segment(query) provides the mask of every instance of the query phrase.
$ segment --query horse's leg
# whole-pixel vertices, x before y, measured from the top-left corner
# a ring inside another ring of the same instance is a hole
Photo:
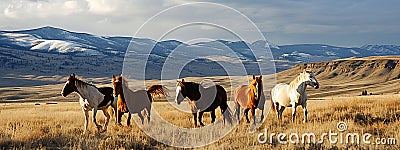
[[[98,130],[98,132],[101,128],[101,125],[98,124],[97,121],[96,117],[98,108],[96,107],[94,107],[93,110],[93,118],[92,119]]]
[[[216,110],[212,110],[211,113],[211,123],[214,123],[215,121],[216,116],[215,111]],[[224,113],[223,111],[222,113]],[[225,121],[225,118],[224,119]]]
[[[197,112],[193,112],[192,115],[193,113],[194,124],[194,128],[198,127],[197,126]]]
[[[131,114],[132,113],[128,112],[127,122],[127,126],[131,126]]]
[[[85,110],[82,106],[82,110],[84,114],[85,119],[84,128],[84,132],[85,134],[88,130],[88,124],[89,114],[87,110]]]
[[[240,104],[237,104],[236,107],[235,113],[239,124],[240,122]]]
[[[198,117],[198,119],[200,126],[204,126],[204,124],[202,122],[202,117],[204,112],[202,111],[200,111]]]
[[[115,124],[119,123],[118,122],[118,115],[117,110],[118,112],[117,108],[118,109],[116,105],[116,102],[114,105],[114,101],[111,105],[113,109],[113,113],[112,116],[115,116]]]
[[[123,114],[121,110],[119,108],[117,111],[117,125],[121,126],[121,121]]]
[[[277,102],[276,108],[278,119],[280,124],[282,124],[282,118],[283,112],[285,109],[285,107],[284,106],[280,106]]]
[[[251,108],[247,108],[244,110],[244,114],[246,118],[247,123],[250,123],[248,116],[248,112],[250,109]]]
[[[292,105],[292,123],[296,122],[295,121],[296,109],[297,106],[294,102]]]
[[[264,118],[264,109],[259,109],[261,110],[261,115],[260,122],[261,124]]]
[[[252,108],[250,109],[253,119],[253,123],[255,126],[256,122],[255,109],[256,108]]]
[[[220,105],[221,112],[222,114],[224,126],[226,121],[227,120],[230,124],[232,120],[230,119],[232,119],[230,114],[224,114],[226,113],[230,113],[229,110],[229,108],[226,102],[222,102]],[[214,111],[213,109],[214,113],[210,114],[213,115],[214,115],[214,119],[215,117],[215,109]],[[229,112],[226,112],[227,111]]]
[[[149,106],[146,110],[147,111],[147,115],[148,125],[150,122],[151,108],[151,102]]]
[[[138,115],[140,118],[143,126],[144,122],[144,117],[142,113],[144,111],[140,111],[139,113],[138,111]]]
[[[105,117],[105,122],[103,130],[103,132],[107,130],[108,123],[110,119],[110,115],[108,111],[107,112],[108,109],[107,108],[102,110]]]
[[[304,116],[303,123],[307,122],[307,115],[308,113],[306,105],[307,104],[303,104],[302,107],[304,112]]]

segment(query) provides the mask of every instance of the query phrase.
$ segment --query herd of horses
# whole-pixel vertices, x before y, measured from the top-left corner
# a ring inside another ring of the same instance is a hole
[[[128,88],[128,82],[121,76],[112,76],[112,87],[97,87],[93,85],[76,78],[75,74],[70,74],[60,94],[65,97],[71,93],[76,92],[79,96],[79,101],[85,117],[84,132],[86,132],[88,128],[89,111],[93,112],[92,122],[96,125],[98,132],[103,132],[107,130],[107,126],[111,117],[107,110],[111,106],[114,110],[116,124],[121,125],[121,118],[124,113],[128,113],[127,122],[130,126],[131,114],[138,114],[143,125],[146,117],[148,124],[150,121],[152,103],[155,96],[168,96],[168,90],[162,85],[153,85],[144,90],[137,90],[133,91]],[[216,108],[220,108],[224,122],[232,123],[232,116],[228,104],[227,91],[220,85],[214,85],[207,87],[195,82],[187,82],[183,79],[177,79],[176,92],[175,102],[179,105],[185,98],[190,106],[194,121],[194,127],[204,126],[202,118],[204,112],[211,112],[211,122],[214,123],[216,118]],[[301,106],[304,110],[304,118],[303,122],[307,122],[307,94],[306,90],[307,86],[311,86],[317,89],[319,84],[314,74],[308,70],[303,70],[295,79],[288,84],[282,82],[271,89],[270,96],[271,106],[272,110],[276,112],[279,122],[282,123],[282,113],[286,107],[292,107],[292,121],[295,121],[296,106]],[[264,119],[264,110],[265,96],[263,90],[262,76],[257,77],[253,75],[253,78],[249,85],[245,85],[238,87],[234,90],[235,115],[238,122],[240,119],[240,111],[243,106],[247,122],[250,123],[247,112],[251,112],[253,119],[253,124],[256,124],[256,118],[255,111],[258,107],[262,112],[260,122]],[[105,117],[105,122],[103,127],[96,122],[96,115],[98,110],[102,110]]]

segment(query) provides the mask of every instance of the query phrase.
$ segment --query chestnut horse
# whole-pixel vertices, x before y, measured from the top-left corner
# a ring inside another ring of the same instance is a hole
[[[88,126],[88,120],[89,116],[88,111],[93,110],[93,121],[97,128],[99,132],[106,131],[110,116],[107,110],[112,103],[114,99],[113,94],[112,96],[113,90],[111,87],[106,87],[98,88],[93,85],[80,80],[75,77],[75,74],[71,74],[68,78],[61,92],[61,96],[65,97],[71,93],[74,92],[78,93],[79,97],[80,97],[79,101],[83,112],[85,117],[84,132],[86,133]],[[102,110],[105,117],[105,121],[103,130],[99,130],[103,127],[97,123],[96,118],[97,110]]]
[[[146,110],[147,118],[147,119],[149,123],[150,119],[151,104],[153,100],[153,96],[165,96],[168,94],[166,89],[161,85],[153,85],[151,86],[146,90],[131,91],[127,86],[127,82],[124,80],[122,76],[114,76],[113,74],[112,79],[112,84],[114,88],[114,97],[118,97],[117,104],[117,112],[116,116],[118,125],[119,124],[121,124],[121,120],[122,116],[124,113],[128,113],[127,124],[128,125],[130,125],[131,113],[138,113],[138,114],[141,119],[143,125],[144,118],[143,115],[143,110]]]
[[[215,114],[215,108],[220,107],[224,122],[225,124],[225,120],[232,124],[230,111],[228,107],[227,100],[227,94],[225,90],[222,86],[218,85],[214,85],[205,89],[202,85],[192,82],[185,82],[183,78],[182,80],[177,80],[176,97],[175,102],[179,105],[186,97],[190,106],[194,120],[194,127],[197,127],[197,119],[198,119],[200,125],[203,126],[205,125],[202,122],[202,117],[204,112],[211,112],[211,123],[215,122],[216,115]],[[197,113],[199,110],[199,116],[197,117]]]
[[[256,121],[255,110],[258,107],[260,99],[263,96],[262,91],[263,93],[262,80],[262,76],[256,77],[253,74],[253,79],[250,85],[244,85],[236,88],[234,92],[234,97],[235,97],[234,101],[236,110],[235,113],[239,122],[240,118],[240,107],[244,107],[245,108],[244,113],[247,122],[250,123],[248,116],[248,111],[250,110],[252,114],[253,118],[253,123],[254,125]],[[262,122],[263,117],[263,113],[261,119]]]

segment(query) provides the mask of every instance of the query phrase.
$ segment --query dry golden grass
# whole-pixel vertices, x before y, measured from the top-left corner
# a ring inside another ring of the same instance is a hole
[[[320,144],[289,144],[285,145],[277,143],[277,139],[273,139],[273,143],[260,144],[257,140],[257,135],[267,129],[269,133],[299,133],[313,132],[317,135],[330,130],[337,131],[336,126],[339,121],[343,121],[347,123],[349,132],[363,133],[367,132],[373,134],[373,139],[377,137],[390,137],[400,139],[400,98],[398,95],[378,96],[344,98],[329,100],[309,101],[309,122],[303,124],[301,121],[303,117],[301,108],[299,107],[297,115],[297,120],[294,124],[290,122],[290,108],[285,111],[284,116],[284,122],[282,126],[278,125],[276,117],[272,112],[267,116],[266,121],[259,130],[254,133],[248,133],[248,125],[244,120],[225,137],[212,144],[199,148],[202,149],[247,149],[251,148],[260,149],[294,149],[308,149],[321,148],[326,149],[349,148],[356,149],[360,148],[385,149],[395,149],[399,147],[398,141],[395,145],[374,145],[336,144],[332,145],[327,142]],[[66,102],[53,105],[45,105],[47,104],[35,105],[32,103],[15,103],[1,104],[0,109],[0,147],[8,149],[11,148],[21,148],[25,149],[34,148],[58,148],[89,149],[113,149],[124,148],[128,149],[169,148],[168,146],[158,142],[149,137],[135,125],[131,127],[123,126],[124,127],[115,126],[113,119],[105,133],[96,134],[93,123],[89,122],[89,128],[93,133],[82,136],[84,119],[78,102]],[[161,114],[163,118],[179,126],[188,127],[192,127],[191,114],[185,114],[178,111],[173,108],[166,102],[155,102],[154,106],[156,110],[165,109],[165,113]],[[204,121],[207,125],[210,122],[208,113],[206,113]],[[104,119],[100,112],[98,121],[103,122]]]
[[[0,88],[0,99],[4,101],[0,105],[0,149],[60,148],[79,149],[168,149],[172,148],[149,137],[134,124],[131,128],[126,126],[126,116],[122,120],[124,127],[114,126],[115,122],[113,118],[106,132],[97,134],[91,120],[88,125],[92,134],[82,135],[83,131],[84,118],[76,94],[63,98],[59,93],[66,79],[57,77],[56,80],[61,84],[20,87],[6,87]],[[226,136],[211,144],[198,149],[321,149],[395,149],[399,147],[398,140],[395,145],[337,144],[329,144],[327,140],[322,144],[279,144],[275,136],[272,143],[260,144],[257,140],[257,135],[267,129],[269,133],[300,133],[313,132],[318,135],[330,130],[337,131],[337,122],[344,121],[348,126],[348,131],[362,134],[367,132],[373,134],[372,139],[382,137],[400,139],[400,95],[395,95],[391,93],[385,93],[385,95],[357,96],[367,81],[361,81],[353,86],[349,85],[337,86],[333,80],[321,80],[321,90],[310,90],[311,99],[321,99],[323,100],[309,100],[308,105],[309,114],[307,123],[302,123],[303,115],[302,108],[298,107],[296,123],[291,123],[291,109],[287,108],[284,113],[284,124],[280,126],[274,113],[269,113],[260,129],[254,133],[248,133],[248,126],[243,117],[241,123],[237,126]],[[178,111],[171,105],[165,102],[155,102],[152,107],[157,110],[163,110],[161,117],[173,124],[182,127],[188,128],[192,127],[193,122],[191,114]],[[229,94],[231,84],[228,77],[213,77],[212,80],[225,87]],[[103,83],[98,86],[110,86],[110,78],[87,79],[83,81]],[[265,86],[269,87],[273,85],[274,75],[263,76]],[[287,82],[293,79],[293,75],[278,74],[278,81]],[[393,88],[396,84],[394,80],[379,85],[381,89]],[[203,121],[206,125],[210,123],[210,113],[205,113]],[[171,80],[163,83],[168,85],[168,89],[173,90],[175,81]],[[198,82],[205,78],[198,78],[192,77],[184,80]],[[104,118],[100,111],[97,120],[103,124]],[[146,85],[159,84],[159,81],[146,81]],[[232,82],[244,79],[240,77],[230,77]],[[44,104],[49,101],[59,103],[54,105]],[[221,118],[221,113],[217,110],[217,119]],[[334,90],[334,96],[326,96],[325,92],[332,94]],[[359,91],[348,92],[349,89],[354,89]],[[18,100],[10,104],[9,100]],[[239,85],[232,85],[233,89]],[[168,138],[172,135],[164,135]],[[324,95],[323,99],[319,95]]]

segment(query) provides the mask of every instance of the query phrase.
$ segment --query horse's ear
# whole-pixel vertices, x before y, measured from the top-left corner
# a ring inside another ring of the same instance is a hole
[[[262,79],[262,75],[261,74],[259,78]]]
[[[181,82],[184,82],[184,79],[182,79]]]
[[[252,75],[253,79],[255,79],[255,75]]]

